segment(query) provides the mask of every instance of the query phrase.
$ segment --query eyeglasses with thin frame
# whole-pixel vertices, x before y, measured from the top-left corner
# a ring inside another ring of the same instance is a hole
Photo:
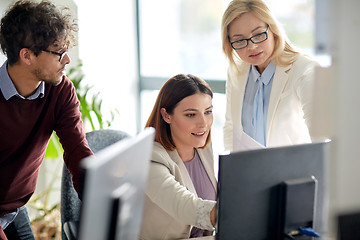
[[[49,50],[41,50],[45,52],[46,52],[59,56],[59,62],[61,62],[67,52],[67,49],[61,53]]]
[[[245,48],[248,46],[248,42],[250,41],[255,44],[258,44],[263,42],[267,40],[268,38],[268,33],[269,25],[267,25],[267,29],[263,32],[257,34],[249,38],[245,39],[238,40],[230,43],[233,49],[237,50]]]

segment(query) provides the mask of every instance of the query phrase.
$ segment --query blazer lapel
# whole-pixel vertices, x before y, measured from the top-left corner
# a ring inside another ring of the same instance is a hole
[[[234,125],[239,130],[243,131],[241,120],[243,103],[246,85],[247,83],[250,68],[250,64],[244,63],[243,63],[238,66],[238,71],[242,74],[236,75],[231,77],[236,78],[237,78],[237,84],[234,84],[232,91],[232,106]]]
[[[287,73],[291,67],[291,65],[289,66],[283,67],[277,66],[275,72],[273,80],[268,109],[267,119],[266,126],[266,143],[268,144],[270,132],[270,127],[272,123],[275,113],[278,103],[279,105],[280,98],[288,80],[288,75]]]

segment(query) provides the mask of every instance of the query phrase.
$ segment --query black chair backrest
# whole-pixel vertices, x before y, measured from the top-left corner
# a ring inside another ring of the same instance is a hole
[[[73,186],[72,177],[65,165],[64,165],[63,169],[61,187],[61,222],[62,226],[61,229],[62,235],[62,239],[68,239],[64,231],[64,222],[79,222],[80,216],[81,202]],[[103,129],[101,130],[97,130],[90,132],[86,133],[86,138],[88,142],[90,149],[95,153],[102,149],[123,139],[130,136],[128,134],[119,130]]]

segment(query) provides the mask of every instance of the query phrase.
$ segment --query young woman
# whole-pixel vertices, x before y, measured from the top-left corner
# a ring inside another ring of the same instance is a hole
[[[153,109],[145,127],[155,127],[155,143],[152,156],[146,192],[142,225],[140,239],[180,239],[210,235],[215,224],[216,186],[216,180],[214,175],[213,158],[210,135],[213,121],[212,108],[212,91],[205,81],[193,75],[184,75],[180,74],[173,77],[166,82],[160,91]]]
[[[232,151],[236,137],[244,132],[258,142],[265,146],[277,146],[311,142],[311,108],[313,89],[313,70],[317,63],[294,48],[289,42],[265,3],[261,0],[233,0],[224,13],[222,21],[222,48],[229,61],[228,77],[226,85],[227,104],[224,131],[225,149]]]

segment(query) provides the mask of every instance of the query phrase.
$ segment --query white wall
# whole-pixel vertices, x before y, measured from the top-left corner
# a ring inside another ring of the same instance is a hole
[[[320,13],[317,23],[318,42],[324,46],[321,51],[331,54],[332,64],[329,69],[317,72],[318,76],[318,84],[316,88],[315,94],[318,106],[315,124],[318,126],[319,135],[326,133],[332,138],[333,142],[331,154],[330,170],[329,201],[330,206],[329,217],[329,223],[330,237],[336,237],[337,219],[339,214],[355,212],[360,212],[360,190],[359,186],[360,180],[360,146],[359,142],[360,132],[360,112],[359,108],[360,98],[360,78],[358,72],[359,67],[360,45],[358,44],[360,37],[360,16],[358,13],[360,9],[360,1],[356,0],[346,0],[342,1],[330,0],[318,0],[317,2]]]
[[[335,217],[341,213],[356,211],[360,212],[360,190],[359,186],[360,180],[360,144],[359,140],[360,134],[360,110],[359,106],[360,100],[360,82],[359,67],[360,45],[358,44],[360,37],[360,17],[359,13],[360,7],[360,1],[356,0],[333,1],[333,15],[332,37],[334,41],[332,45],[333,66],[331,70],[331,79],[332,83],[331,94],[331,105],[332,113],[331,117],[333,120],[331,129],[336,143],[336,150],[334,148],[331,169],[332,173],[331,192],[331,216]]]
[[[5,11],[9,8],[7,7],[11,4],[12,0],[1,0],[0,3],[0,8],[1,18],[5,13]],[[4,64],[3,63],[6,59],[6,58],[3,54],[1,50],[0,52],[0,65]]]

